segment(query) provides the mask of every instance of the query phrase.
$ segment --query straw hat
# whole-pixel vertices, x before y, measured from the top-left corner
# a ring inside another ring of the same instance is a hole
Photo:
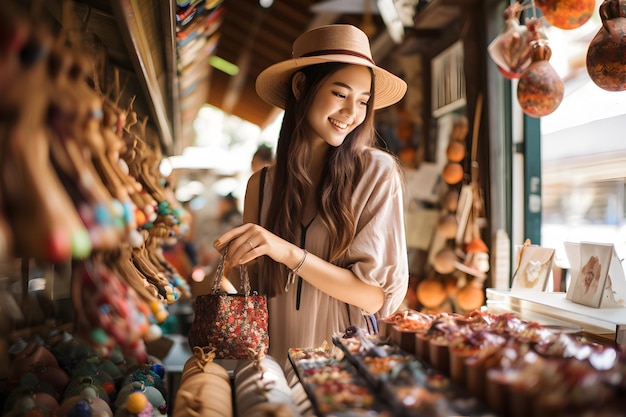
[[[406,83],[400,78],[377,66],[372,59],[368,37],[364,32],[352,25],[337,24],[322,26],[307,32],[298,37],[293,44],[292,59],[280,62],[269,67],[259,74],[256,81],[256,91],[261,98],[271,104],[284,109],[286,101],[291,85],[291,76],[300,69],[313,64],[337,62],[367,66],[374,70],[375,82],[374,110],[397,103],[404,95],[407,89]]]

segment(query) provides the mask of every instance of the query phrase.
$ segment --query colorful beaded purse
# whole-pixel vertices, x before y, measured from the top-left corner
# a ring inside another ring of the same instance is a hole
[[[221,258],[216,272],[216,276],[210,293],[196,297],[194,308],[194,319],[188,334],[188,341],[191,348],[198,347],[211,347],[215,349],[216,359],[248,359],[251,350],[257,351],[262,348],[266,352],[269,345],[267,300],[265,296],[251,291],[246,265],[240,266],[241,284],[240,292],[236,294],[230,294],[219,291],[224,272],[224,267],[228,249]]]

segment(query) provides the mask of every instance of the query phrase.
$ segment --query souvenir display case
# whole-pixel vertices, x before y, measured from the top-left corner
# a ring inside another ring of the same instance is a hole
[[[552,325],[563,326],[564,331],[580,330],[584,336],[598,342],[622,347],[626,345],[626,308],[604,308],[600,309],[574,303],[566,299],[566,292],[530,292],[487,289],[487,306],[490,311],[499,312],[510,311],[521,317]]]
[[[449,384],[467,391],[471,399],[484,404],[491,412],[501,416],[556,415],[583,415],[599,407],[603,413],[617,412],[622,406],[622,397],[626,382],[626,363],[622,347],[613,343],[600,343],[587,337],[582,327],[558,318],[528,311],[517,313],[509,310],[501,303],[491,311],[478,310],[462,315],[453,313],[427,314],[414,311],[399,312],[387,318],[381,327],[390,340],[397,340],[401,349],[412,352],[421,365],[434,370],[448,380]],[[459,398],[458,393],[451,398]]]

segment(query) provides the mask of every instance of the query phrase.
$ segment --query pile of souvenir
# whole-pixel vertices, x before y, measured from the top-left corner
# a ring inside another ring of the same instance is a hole
[[[139,363],[132,357],[125,357],[119,348],[114,348],[106,358],[100,357],[88,343],[64,333],[52,334],[49,338],[30,341],[20,340],[11,346],[12,358],[7,380],[0,393],[0,404],[3,416],[56,416],[60,417],[97,415],[102,417],[125,416],[166,416],[168,412],[165,370],[161,362],[150,356],[145,363]]]
[[[404,311],[385,318],[380,338],[396,341],[403,351],[413,354],[420,364],[436,371],[453,384],[465,390],[500,416],[584,415],[599,409],[606,415],[623,415],[623,397],[626,390],[626,353],[618,348],[589,341],[574,327],[550,326],[523,320],[512,314],[498,314],[476,311],[466,314],[444,313],[433,315],[412,311]]]
[[[311,399],[317,415],[340,416],[448,416],[452,415],[481,416],[490,415],[490,411],[476,399],[472,397],[454,384],[443,374],[417,359],[394,343],[377,336],[371,336],[361,329],[349,327],[345,334],[334,338],[333,342],[341,353],[328,349],[290,349],[290,359]]]

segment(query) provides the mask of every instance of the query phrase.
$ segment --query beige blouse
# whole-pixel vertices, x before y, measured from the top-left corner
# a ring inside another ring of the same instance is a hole
[[[366,170],[353,195],[353,209],[358,220],[356,235],[340,265],[351,269],[355,275],[365,282],[382,287],[385,295],[385,301],[377,316],[382,317],[392,314],[404,299],[408,286],[408,266],[403,214],[402,185],[396,162],[391,155],[376,149],[366,150],[370,157]],[[317,289],[301,279],[297,279],[287,292],[269,300],[270,332],[269,354],[281,363],[287,359],[287,352],[290,347],[306,348],[320,346],[325,340],[332,346],[332,336],[343,332],[351,325],[367,328],[363,313],[360,308],[348,305]],[[305,231],[305,248],[311,253],[328,260],[327,232],[317,217]],[[263,220],[267,217],[272,185],[267,175],[264,187],[265,196],[261,210]],[[301,286],[299,307],[297,301],[299,281]],[[298,232],[297,243],[302,238]]]

